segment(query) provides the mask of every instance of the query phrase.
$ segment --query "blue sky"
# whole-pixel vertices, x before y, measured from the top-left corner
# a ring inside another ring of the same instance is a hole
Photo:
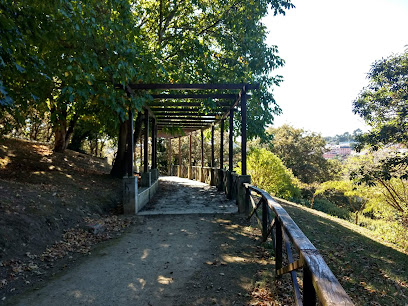
[[[264,21],[270,33],[267,40],[268,44],[278,46],[280,56],[286,60],[286,66],[274,72],[283,76],[285,81],[279,87],[274,89],[275,98],[282,109],[284,113],[275,119],[275,127],[287,123],[299,128],[320,133],[325,137],[352,131],[358,128],[367,129],[362,119],[352,113],[352,102],[364,86],[368,83],[366,75],[374,61],[396,53],[402,53],[408,44],[408,0],[293,0],[296,8],[287,12],[286,16],[268,16]]]

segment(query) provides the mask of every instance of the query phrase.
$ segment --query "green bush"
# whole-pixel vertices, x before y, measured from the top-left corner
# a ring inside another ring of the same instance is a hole
[[[334,216],[347,220],[351,220],[351,215],[350,211],[344,208],[340,207],[333,203],[325,199],[315,199],[313,206],[314,209],[324,212],[330,215]]]
[[[252,148],[249,153],[247,159],[247,166],[248,174],[251,175],[251,180],[252,184],[266,191],[272,195],[280,198],[287,199],[300,196],[300,191],[297,185],[297,181],[290,170],[285,167],[280,159],[273,153],[263,148]],[[236,172],[240,173],[240,169]]]
[[[392,221],[381,219],[373,219],[363,215],[359,217],[359,225],[365,227],[370,230],[374,232],[377,236],[384,240],[388,242],[396,245],[402,248],[406,251],[408,250],[408,233],[407,228],[402,225],[401,222],[396,221]]]

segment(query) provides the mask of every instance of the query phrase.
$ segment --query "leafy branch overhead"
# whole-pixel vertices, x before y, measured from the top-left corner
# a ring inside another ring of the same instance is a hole
[[[290,0],[249,1],[155,1],[145,0],[136,2],[127,0],[75,1],[62,0],[57,2],[4,0],[0,6],[0,76],[0,119],[3,125],[23,125],[30,109],[40,109],[53,127],[56,151],[63,151],[67,146],[77,125],[84,118],[98,118],[97,125],[109,135],[117,137],[119,127],[128,117],[128,107],[138,113],[148,101],[144,92],[137,92],[133,95],[126,94],[124,89],[130,83],[260,83],[261,89],[248,101],[248,137],[264,135],[264,127],[273,122],[274,115],[281,111],[268,88],[282,82],[281,77],[271,75],[272,70],[285,63],[278,55],[277,47],[265,45],[266,29],[261,20],[270,11],[275,15],[294,7]]]

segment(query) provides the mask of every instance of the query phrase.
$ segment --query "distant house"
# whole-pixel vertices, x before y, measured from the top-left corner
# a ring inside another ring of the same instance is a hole
[[[329,151],[323,154],[323,157],[326,159],[332,159],[338,157],[344,159],[349,155],[351,154],[352,148],[348,145],[333,145],[329,147]]]

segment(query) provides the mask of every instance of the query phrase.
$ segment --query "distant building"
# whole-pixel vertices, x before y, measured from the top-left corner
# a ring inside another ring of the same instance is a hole
[[[333,145],[329,147],[330,150],[322,155],[326,159],[332,159],[338,157],[342,159],[344,159],[351,154],[352,148],[348,145]]]

